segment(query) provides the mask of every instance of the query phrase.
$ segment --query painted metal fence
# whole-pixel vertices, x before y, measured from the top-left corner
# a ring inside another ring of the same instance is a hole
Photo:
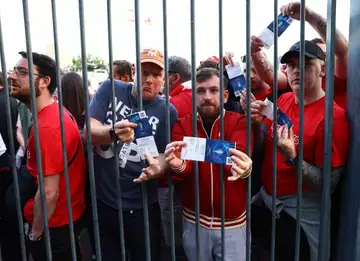
[[[326,92],[324,157],[320,237],[319,256],[318,260],[323,261],[327,260],[329,231],[330,203],[330,188],[332,125],[332,105],[334,94],[334,68],[336,0],[328,0],[327,12],[326,71]],[[99,236],[99,231],[93,157],[89,113],[89,96],[86,57],[85,20],[84,9],[85,1],[79,0],[79,19],[81,34],[81,51],[84,89],[87,149],[88,153],[88,167],[92,200],[92,212],[94,224],[95,245],[97,261],[101,260],[101,246]],[[301,0],[300,39],[300,77],[301,81],[299,111],[300,116],[299,129],[299,163],[303,158],[304,126],[304,68],[305,14],[305,0]],[[193,105],[192,110],[193,120],[192,124],[193,136],[197,137],[196,108],[196,71],[195,32],[196,28],[195,21],[195,0],[190,0],[191,17],[189,23],[191,30],[192,99]],[[63,109],[60,114],[64,169],[64,174],[67,186],[66,195],[67,199],[70,234],[73,260],[77,260],[76,255],[74,231],[72,219],[72,213],[66,148]],[[163,0],[163,19],[165,74],[166,118],[166,142],[170,143],[170,102],[169,98],[168,73],[167,18],[167,1]],[[31,110],[36,112],[36,95],[34,85],[34,81],[28,1],[23,0],[24,24],[29,65],[31,92]],[[136,63],[139,109],[142,111],[140,45],[140,35],[139,6],[142,1],[134,0],[135,19],[136,49],[137,56]],[[47,219],[41,157],[37,114],[33,113],[33,123],[36,145],[36,151],[40,192],[42,201],[43,220]],[[57,85],[60,110],[63,99],[60,80],[59,49],[57,31],[57,25],[56,0],[51,0],[55,54],[55,58],[57,65]],[[198,162],[194,162],[194,168],[196,227],[196,240],[197,260],[201,260],[199,240],[200,236],[200,215]],[[271,247],[270,260],[275,260],[276,190],[277,154],[273,153],[273,193]],[[247,180],[247,207],[246,260],[251,261],[251,203],[251,175]],[[222,8],[225,1],[219,0],[219,26],[220,90],[220,97],[223,97],[224,90],[223,81],[223,17]],[[251,0],[246,0],[246,78],[250,79],[251,64],[250,46],[251,26],[250,22]],[[359,212],[359,200],[355,200],[356,206],[351,210],[352,214],[344,215],[344,232],[352,236],[346,240],[357,242],[357,234],[352,232],[349,223],[354,226],[353,231],[358,229],[358,221],[355,221]],[[123,260],[127,260],[123,227],[123,218],[120,182],[117,186],[118,206],[118,215],[121,238],[119,248]],[[146,186],[142,183],[145,232],[144,243],[147,249],[147,261],[150,261],[150,242]],[[113,69],[112,20],[111,0],[107,0],[108,36],[109,57],[110,73]],[[274,0],[274,53],[273,62],[274,68],[278,68],[278,23],[277,17],[279,12],[278,1]],[[10,137],[10,150],[17,203],[17,212],[21,213],[18,182],[15,160],[15,154],[13,137]],[[222,248],[221,252],[224,257],[225,232],[224,221],[225,212],[224,183],[224,169],[221,168],[221,210],[222,224],[221,228]],[[359,39],[355,26],[359,20],[359,13],[351,13],[352,25],[350,34],[350,50],[359,57],[358,44],[351,42]],[[298,164],[298,172],[297,217],[301,216],[302,196],[302,166]],[[21,240],[21,250],[23,261],[28,260],[25,246],[22,215],[18,215],[19,233]],[[247,154],[251,154],[251,141],[250,102],[247,102],[246,116],[247,120]],[[171,258],[166,259],[175,261],[175,248],[174,215],[172,212],[170,219]],[[359,251],[350,248],[351,255],[344,252],[347,246],[340,242],[339,252],[345,259],[338,260],[358,260]],[[1,67],[5,79],[7,72],[3,42],[8,40],[2,38],[1,24],[0,20],[0,45]],[[51,245],[48,223],[44,221],[44,235],[46,244],[47,260],[52,260]],[[112,121],[114,125],[116,121],[116,112],[114,79],[111,72],[110,77],[112,93]],[[293,260],[299,260],[300,248],[300,218],[296,220],[296,254]],[[275,72],[273,85],[274,117],[276,125],[278,82],[277,76]],[[352,89],[356,95],[349,96],[349,102],[352,106],[349,113],[351,122],[359,102],[352,101],[353,97],[359,96],[359,89]],[[9,134],[13,133],[11,119],[9,94],[7,90],[7,115]],[[354,84],[359,77],[353,74],[352,68],[359,65],[359,61],[353,61],[349,66],[349,74],[352,78]],[[224,112],[220,109],[220,139],[224,139]],[[117,156],[114,162],[118,182],[122,171],[119,167],[119,160]],[[355,173],[351,161],[348,170],[348,177],[358,182],[356,178],[351,178]],[[274,127],[274,137],[273,150],[277,152],[277,129]],[[250,101],[250,81],[246,81],[247,101]],[[359,10],[360,5],[357,1],[353,0],[351,4],[353,10]],[[173,210],[173,194],[169,193],[169,206]],[[168,185],[172,187],[171,171],[168,172]],[[114,137],[114,151],[118,151],[118,143]],[[347,193],[353,192],[357,188],[351,187]],[[5,80],[5,89],[9,90],[9,86]],[[352,149],[351,154],[359,150]],[[220,98],[222,109],[224,104]],[[359,132],[351,133],[357,136]],[[353,243],[354,249],[357,244]]]

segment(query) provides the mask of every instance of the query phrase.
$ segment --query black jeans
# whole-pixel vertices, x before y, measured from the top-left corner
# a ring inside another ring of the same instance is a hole
[[[49,228],[50,234],[50,239],[52,255],[52,261],[72,261],[71,243],[70,238],[70,234],[69,225],[53,228]],[[27,238],[26,243],[28,251],[30,252],[34,260],[35,261],[47,261],[45,242],[44,235],[41,240],[33,242]],[[80,219],[74,222],[75,246],[77,256],[77,260],[82,260],[79,243],[79,237],[82,230],[84,226],[82,217]]]
[[[120,233],[118,215],[118,210],[112,208],[98,200],[98,212],[101,248],[102,260],[105,261],[121,261],[120,237]],[[143,210],[123,210],[123,221],[126,252],[129,260],[134,261],[142,261],[146,260],[146,254],[144,226]],[[149,223],[151,259],[155,261],[160,260],[161,234],[161,217],[159,204],[157,203],[148,207],[149,213]]]
[[[275,255],[275,261],[285,261],[294,260],[295,252],[296,220],[290,216],[283,210],[280,214],[280,218],[276,219],[276,232]],[[272,214],[269,208],[252,205],[251,224],[252,240],[254,244],[258,244],[265,248],[270,254],[271,240],[271,228]],[[300,241],[300,261],[310,261],[310,251],[308,242],[304,232],[301,228]]]

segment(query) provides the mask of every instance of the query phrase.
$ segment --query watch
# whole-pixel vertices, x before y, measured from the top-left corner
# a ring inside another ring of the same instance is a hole
[[[37,237],[35,235],[33,232],[30,232],[28,236],[29,240],[33,242],[37,241],[41,239],[41,236]]]
[[[297,155],[296,157],[291,159],[290,157],[290,159],[286,159],[285,163],[287,164],[285,165],[292,166],[296,166],[298,159]]]

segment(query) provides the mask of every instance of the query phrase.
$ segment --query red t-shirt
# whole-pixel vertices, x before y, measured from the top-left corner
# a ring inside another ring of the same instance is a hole
[[[49,227],[59,227],[69,224],[68,216],[64,172],[64,166],[62,152],[62,146],[60,130],[59,110],[57,101],[52,103],[41,110],[38,114],[39,131],[42,165],[44,177],[52,175],[60,175],[59,186],[59,195],[55,210],[49,221]],[[76,122],[70,116],[68,112],[64,109],[64,123],[66,139],[67,156],[68,162],[76,155],[68,170],[70,183],[71,197],[73,220],[76,221],[81,217],[85,209],[84,195],[85,177],[85,160],[82,142]],[[31,175],[37,180],[38,169],[36,162],[36,151],[33,127],[31,128],[28,141],[27,154],[27,167]],[[26,204],[24,208],[24,214],[27,221],[32,224],[33,218],[34,200],[30,199]]]
[[[334,74],[334,100],[336,103],[338,105],[343,109],[346,111],[347,88],[347,79],[341,79],[337,77]],[[325,92],[326,89],[326,83],[325,76],[322,81],[322,87]],[[286,76],[287,78],[287,73],[286,71],[282,71]],[[287,90],[292,91],[289,85]]]
[[[312,103],[304,106],[304,136],[303,159],[310,164],[317,166],[323,166],[324,144],[324,124],[325,118],[324,114],[325,102],[325,97],[324,97]],[[332,167],[337,167],[345,164],[349,143],[349,135],[348,120],[344,110],[334,103],[333,112],[333,125],[332,148]],[[297,172],[296,167],[292,167],[285,164],[286,158],[278,151],[277,156],[277,196],[291,195],[297,193]],[[271,195],[272,191],[273,143],[273,122],[267,119],[263,122],[265,122],[267,129],[265,144],[266,148],[262,170],[262,182],[267,192]],[[293,124],[294,138],[296,146],[296,150],[298,153],[299,133],[299,105],[295,103],[294,93],[285,93],[278,100],[278,106],[291,120]],[[303,190],[309,190],[309,188],[303,183]]]
[[[338,106],[339,105],[342,109],[347,110],[346,106],[347,102],[347,79],[341,79],[335,76],[334,77],[334,100]],[[325,77],[322,82],[322,87],[325,91],[326,87],[326,84]]]

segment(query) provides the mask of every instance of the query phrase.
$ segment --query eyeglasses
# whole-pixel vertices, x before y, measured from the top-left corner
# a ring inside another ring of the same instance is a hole
[[[29,75],[28,69],[27,69],[23,67],[14,67],[13,70],[10,70],[6,73],[9,75],[13,73],[14,73],[19,77],[24,77]],[[34,75],[41,77],[46,77],[45,75],[34,73]]]

